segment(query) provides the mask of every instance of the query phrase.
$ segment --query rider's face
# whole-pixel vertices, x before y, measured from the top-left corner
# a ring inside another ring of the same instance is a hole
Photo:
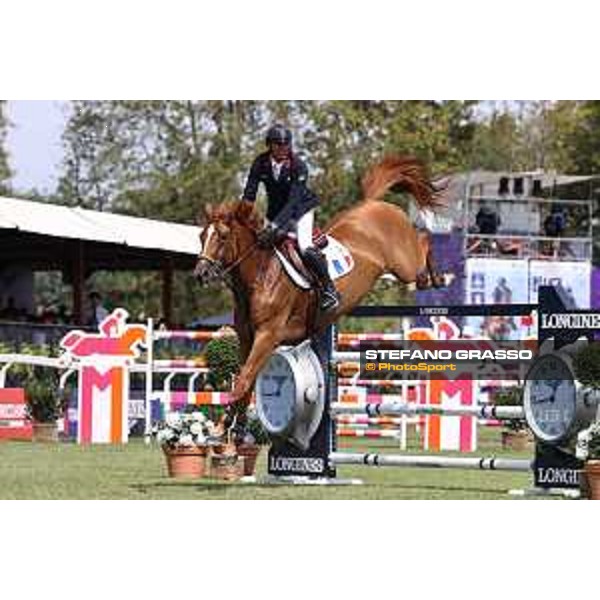
[[[290,148],[289,144],[283,143],[272,142],[270,145],[270,150],[272,158],[277,162],[280,162],[284,160],[289,157],[290,152]]]

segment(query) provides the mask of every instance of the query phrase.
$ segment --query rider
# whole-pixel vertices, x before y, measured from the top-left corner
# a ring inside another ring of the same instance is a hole
[[[320,291],[321,310],[328,311],[335,309],[339,304],[339,295],[330,277],[325,257],[313,244],[314,211],[319,202],[319,197],[306,186],[308,175],[307,165],[292,151],[292,132],[280,124],[275,124],[267,130],[266,139],[267,151],[259,155],[252,164],[241,200],[254,203],[260,182],[264,184],[268,200],[267,216],[268,224],[259,235],[259,240],[262,245],[269,246],[281,235],[289,231],[296,234],[298,245],[303,262],[313,277]]]

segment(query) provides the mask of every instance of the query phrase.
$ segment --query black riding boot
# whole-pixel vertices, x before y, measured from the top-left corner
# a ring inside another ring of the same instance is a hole
[[[310,247],[304,252],[302,257],[306,266],[316,281],[319,289],[320,301],[320,309],[325,312],[333,310],[339,306],[340,297],[329,275],[326,259],[322,253],[314,247]]]

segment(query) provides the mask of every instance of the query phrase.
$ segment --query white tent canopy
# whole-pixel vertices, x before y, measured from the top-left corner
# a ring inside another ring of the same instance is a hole
[[[52,204],[4,197],[0,197],[0,229],[11,229],[41,235],[123,245],[136,248],[153,249],[197,256],[200,248],[198,227],[110,213]]]

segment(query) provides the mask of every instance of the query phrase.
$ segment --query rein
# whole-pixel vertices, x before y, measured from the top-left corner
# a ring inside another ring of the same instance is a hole
[[[207,257],[202,256],[201,259],[208,261],[214,271],[214,276],[224,280],[231,272],[234,269],[255,252],[258,246],[258,241],[255,241],[232,263],[225,268],[223,267],[216,261]]]
[[[226,268],[222,270],[222,276],[228,275],[232,270],[238,266],[252,254],[256,250],[258,246],[258,242],[254,242],[240,257]]]

